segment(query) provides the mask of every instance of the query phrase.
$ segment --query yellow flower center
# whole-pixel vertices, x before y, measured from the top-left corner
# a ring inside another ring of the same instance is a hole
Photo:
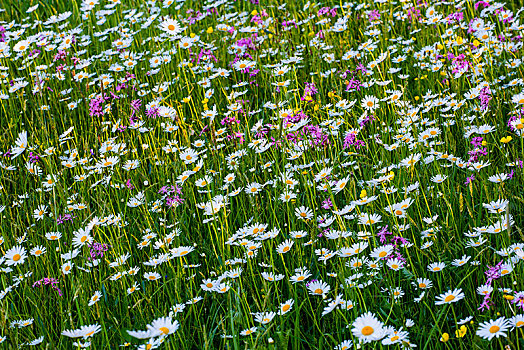
[[[368,336],[374,333],[374,329],[373,328],[369,326],[366,326],[362,328],[361,332],[364,336]]]
[[[496,325],[494,325],[489,328],[489,332],[493,334],[494,333],[498,332],[500,329],[500,327]]]
[[[454,300],[455,298],[455,296],[454,295],[450,295],[448,296],[443,300],[447,303],[448,303]]]

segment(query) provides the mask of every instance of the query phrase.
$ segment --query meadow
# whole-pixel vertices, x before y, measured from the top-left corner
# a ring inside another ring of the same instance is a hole
[[[524,13],[518,2],[393,0],[314,1],[236,0],[83,0],[0,1],[0,349],[39,347],[43,349],[409,349],[524,349],[524,184],[524,114],[523,69]]]

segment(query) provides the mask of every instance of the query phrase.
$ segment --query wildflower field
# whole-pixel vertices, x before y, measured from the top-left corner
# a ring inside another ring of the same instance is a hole
[[[0,348],[88,349],[136,349],[505,349],[524,350],[524,111],[523,70],[524,14],[519,2],[398,0],[311,1],[297,0],[83,0],[2,0],[0,14]]]

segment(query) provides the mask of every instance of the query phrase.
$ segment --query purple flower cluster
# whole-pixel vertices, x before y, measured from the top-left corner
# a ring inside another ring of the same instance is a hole
[[[373,10],[369,12],[368,16],[369,22],[373,22],[379,20],[380,18],[380,14],[378,10]]]
[[[131,110],[131,115],[129,119],[129,120],[131,124],[132,125],[138,121],[138,116],[134,115],[140,110],[142,102],[140,99],[134,99],[136,100],[132,100],[130,104]]]
[[[295,28],[299,28],[298,27],[295,21],[294,20],[290,20],[288,21],[284,21],[283,20],[282,25],[285,29],[287,27],[294,26]]]
[[[36,163],[40,161],[40,157],[35,153],[31,152],[29,154],[29,162],[32,163]]]
[[[364,119],[359,123],[360,127],[363,128],[367,126],[365,125],[371,124],[375,120],[374,116],[370,114],[371,115],[366,115]]]
[[[486,283],[486,285],[491,286],[494,280],[498,279],[502,276],[500,272],[502,268],[503,260],[502,260],[494,266],[488,266],[488,270],[484,272],[487,278]],[[484,297],[484,298],[478,310],[482,311],[489,310],[491,306],[495,303],[491,300],[491,293],[487,293]]]
[[[256,50],[256,48],[251,38],[250,39],[249,37],[240,39],[236,42],[236,46],[241,47],[245,47],[252,50]]]
[[[453,68],[452,73],[455,74],[467,71],[471,65],[470,62],[465,59],[467,57],[463,54],[462,54],[455,56],[452,52],[448,52],[445,56],[441,55],[437,55],[438,58],[444,57],[448,59],[451,63]]]
[[[67,221],[73,221],[75,217],[74,217],[70,214],[65,214],[62,216],[61,214],[57,219],[57,223],[58,225],[62,224]]]
[[[288,141],[295,143],[302,141],[306,141],[313,147],[325,146],[329,144],[328,135],[324,133],[320,127],[316,125],[305,125],[302,129],[294,133],[290,133],[286,135]]]
[[[480,6],[483,6],[481,7],[486,8],[490,6],[488,2],[484,1],[478,1],[474,6],[475,10],[479,10]]]
[[[475,180],[475,176],[473,175],[469,176],[471,177],[467,177],[465,182],[464,183],[465,185],[469,185],[471,182]]]
[[[98,257],[103,257],[104,253],[105,252],[109,249],[109,245],[101,243],[94,242],[90,244],[89,243],[90,252],[90,256],[89,260],[93,261],[94,260]]]
[[[399,249],[399,246],[410,242],[408,240],[400,236],[393,236],[393,233],[388,231],[388,224],[387,226],[382,227],[378,233],[377,231],[377,235],[381,243],[383,244],[387,243],[389,236],[389,243],[394,245],[393,253],[386,257],[386,261],[395,258],[403,262],[406,262],[406,259],[402,255]]]
[[[488,155],[486,147],[482,147],[483,138],[481,137],[474,137],[471,142],[471,143],[474,147],[475,148],[467,153],[470,157],[468,161],[469,163],[473,163],[479,160],[480,157]]]
[[[204,61],[211,60],[215,62],[218,62],[218,60],[211,50],[209,50],[201,49],[200,53],[198,54],[197,61],[196,63],[199,64],[201,60],[206,60]]]
[[[354,146],[356,149],[360,149],[363,146],[365,146],[365,142],[363,140],[359,140],[357,139],[355,134],[353,133],[347,133],[347,134],[344,139],[344,141],[343,148],[346,149],[350,147],[350,146]]]
[[[196,11],[192,9],[190,9],[185,13],[189,14],[189,15],[186,20],[191,25],[201,20],[207,16],[205,14],[200,12],[201,11]]]
[[[68,54],[67,51],[63,50],[59,50],[57,54],[53,57],[53,62],[57,61],[58,60],[65,61],[67,57]]]
[[[325,15],[325,14],[329,16],[330,15],[332,16],[330,17],[335,17],[337,14],[337,9],[335,8],[326,7],[322,7],[322,8],[318,10],[317,15],[318,17]]]
[[[158,193],[163,194],[165,195],[166,205],[168,207],[176,207],[184,202],[182,188],[175,184],[175,185],[161,187],[161,188]]]
[[[222,126],[223,125],[230,126],[236,124],[234,123],[238,124],[241,122],[235,117],[237,116],[229,117],[231,116],[226,116],[228,117],[224,117],[220,122]]]
[[[324,209],[329,210],[332,206],[333,208],[333,204],[330,198],[327,198],[327,199],[323,201],[321,207]]]
[[[357,79],[357,75],[360,74],[364,74],[368,71],[367,70],[363,64],[359,63],[358,63],[356,68],[355,71],[347,70],[343,73],[342,72],[341,77],[344,79],[348,78],[349,80],[345,90],[347,92],[349,92],[353,90],[360,91],[360,87],[362,86],[361,80]],[[350,76],[349,78],[347,77]]]
[[[487,86],[480,91],[479,98],[481,102],[481,108],[483,111],[487,110],[489,103],[492,98],[491,95],[491,91],[489,87]]]
[[[304,95],[301,97],[301,101],[306,101],[308,97],[312,97],[311,98],[316,94],[318,93],[318,89],[316,87],[314,82],[308,83],[310,82],[306,82],[305,85],[304,91]]]
[[[131,179],[128,179],[125,185],[126,185],[127,188],[131,190],[135,189],[135,187],[133,184],[132,186]]]
[[[101,116],[104,114],[103,109],[103,104],[108,101],[111,98],[103,94],[103,96],[95,97],[90,101],[89,106],[90,112],[89,110],[89,115],[92,116]]]
[[[361,83],[359,80],[352,77],[349,81],[345,91],[348,92],[349,92],[352,90],[360,91]]]
[[[49,285],[51,288],[58,292],[58,295],[61,296],[63,295],[62,292],[58,286],[59,282],[56,278],[43,278],[43,279],[36,281],[32,286],[33,288],[38,287]]]
[[[511,302],[517,306],[518,307],[520,307],[524,312],[524,292],[517,292],[515,295],[514,299]]]
[[[4,153],[3,152],[2,157],[10,159],[8,158],[10,158],[12,154],[11,153],[11,149],[9,149]]]
[[[300,121],[308,118],[306,114],[301,110],[300,110],[295,113],[289,115],[285,117],[284,118],[284,122],[296,123],[300,122]]]
[[[386,225],[377,233],[377,237],[378,236],[381,243],[384,244],[387,240],[387,236],[392,235],[392,233],[388,231],[388,225]]]
[[[452,13],[446,17],[447,23],[449,24],[453,24],[453,23],[462,21],[464,17],[463,12],[459,12],[461,11],[453,13]]]
[[[420,22],[423,18],[422,18],[420,9],[419,9],[415,7],[412,7],[408,9],[407,14],[409,20],[412,21],[417,20],[417,18]]]
[[[155,106],[152,107],[147,109],[146,111],[146,115],[148,118],[152,118],[154,119],[160,116],[159,112],[159,108]]]

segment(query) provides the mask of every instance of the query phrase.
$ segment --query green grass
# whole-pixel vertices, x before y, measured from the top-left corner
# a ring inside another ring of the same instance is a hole
[[[162,7],[162,2],[124,1],[109,9],[105,0],[87,11],[79,1],[0,2],[9,53],[0,58],[0,226],[2,263],[0,277],[0,347],[13,348],[44,336],[40,347],[76,348],[89,341],[93,349],[128,347],[179,349],[342,349],[346,339],[357,349],[358,339],[352,331],[361,315],[370,311],[383,326],[400,332],[403,342],[385,346],[384,337],[362,344],[362,348],[400,348],[415,344],[420,349],[524,349],[523,325],[509,326],[504,335],[489,341],[477,334],[482,322],[521,315],[524,306],[514,303],[523,292],[522,225],[524,139],[518,121],[510,128],[507,120],[521,111],[522,56],[517,3],[504,4],[514,20],[507,22],[469,1],[432,4],[443,20],[437,24],[426,24],[428,4],[407,2],[327,2],[320,5],[302,1],[230,1],[219,4],[185,1]],[[179,322],[177,331],[164,338],[152,333],[150,340],[133,337],[126,331],[143,330],[155,320],[167,316]],[[484,298],[476,290],[487,282],[485,271],[502,261],[510,272],[493,280],[490,310],[478,310]],[[388,266],[386,257],[370,258],[371,252],[391,243],[390,254],[405,262],[399,269]],[[61,332],[97,324],[101,330],[90,337],[72,339]],[[295,301],[289,311],[261,325],[254,313],[276,312],[289,300]],[[436,305],[436,297],[459,287],[465,298],[448,305]],[[50,33],[46,46],[34,42],[17,54],[16,44],[39,33]],[[183,27],[178,37],[163,32],[158,25],[170,16]],[[469,152],[484,150],[478,159],[490,165],[477,170],[468,169]],[[330,287],[324,298],[305,286],[313,280],[325,281]],[[491,214],[484,204],[507,199],[506,210]],[[469,29],[481,15],[490,38]],[[94,243],[106,245],[95,267],[90,252]],[[257,64],[248,72],[234,68],[235,58]],[[55,278],[60,292],[49,285],[33,286],[43,278]],[[47,23],[50,17],[70,10],[70,16],[58,23]],[[197,161],[184,163],[187,147],[199,153]],[[366,225],[360,214],[377,214],[381,221]],[[299,283],[291,280],[301,267],[311,274]],[[368,246],[346,258],[343,253],[360,242]],[[489,86],[489,104],[483,105],[479,96],[483,86]],[[151,116],[154,104],[174,116]],[[428,271],[428,264],[445,262],[442,272]],[[488,179],[495,174],[512,174],[499,184]],[[15,247],[24,247],[26,256],[14,262]],[[464,19],[447,23],[444,18],[460,11]],[[282,254],[276,250],[288,238],[294,244]],[[408,207],[387,211],[388,207],[409,199]],[[201,286],[208,280],[221,287],[210,292]],[[430,279],[432,287],[421,290],[418,278]],[[279,281],[268,281],[261,273],[283,275]],[[347,145],[353,132],[364,146]],[[365,103],[371,95],[379,106],[370,110]],[[157,272],[160,278],[150,282],[143,273]],[[491,125],[489,132],[471,133],[471,129]],[[27,145],[16,144],[22,132],[27,132]],[[90,228],[88,241],[73,241]],[[451,265],[465,255],[470,258],[463,266]],[[35,247],[47,250],[38,257],[29,252]],[[345,30],[332,30],[346,16]],[[101,294],[97,303],[88,305],[96,290]],[[129,47],[118,50],[118,42],[129,39]],[[278,77],[276,66],[285,66],[289,70]],[[344,189],[337,191],[335,180],[345,181]],[[379,234],[385,227],[390,233],[382,242]],[[456,336],[465,318],[466,334]],[[104,95],[99,114],[93,105]],[[181,45],[199,36],[188,50]],[[482,146],[473,146],[473,139],[482,136]],[[154,57],[169,61],[154,67]],[[20,81],[29,83],[16,90],[12,85]],[[215,108],[215,119],[202,116]],[[206,15],[196,20],[190,9]],[[74,259],[63,255],[78,248]],[[68,261],[74,263],[68,274],[64,269]],[[63,43],[64,59],[56,56]],[[344,110],[341,101],[355,104]],[[322,14],[324,6],[337,11]],[[249,336],[240,333],[256,326]],[[358,80],[358,89],[346,88]],[[169,258],[156,266],[154,259]],[[296,213],[307,208],[304,218]],[[27,14],[29,6],[40,6]],[[304,237],[292,238],[300,230]],[[137,266],[137,274],[126,273]]]

